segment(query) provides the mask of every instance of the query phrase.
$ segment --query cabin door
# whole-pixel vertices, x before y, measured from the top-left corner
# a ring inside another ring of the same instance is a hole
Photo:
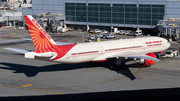
[[[103,47],[102,48],[101,46],[99,51],[101,55],[103,55],[105,51]]]

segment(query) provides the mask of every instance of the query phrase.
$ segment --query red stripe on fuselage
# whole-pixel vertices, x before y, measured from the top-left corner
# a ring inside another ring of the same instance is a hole
[[[121,52],[126,51],[130,51],[134,50],[145,49],[141,46],[133,46],[131,47],[118,48],[112,49],[106,49],[105,52],[103,52],[104,53]],[[72,55],[68,57],[76,57],[83,56],[96,55],[101,54],[103,53],[102,52],[94,51],[90,51],[88,52],[74,53],[70,54]],[[162,44],[154,44],[150,45],[147,45],[147,48],[150,48],[161,47]]]

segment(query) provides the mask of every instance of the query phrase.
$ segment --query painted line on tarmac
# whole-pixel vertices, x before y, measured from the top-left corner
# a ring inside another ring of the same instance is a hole
[[[111,80],[100,82],[87,84],[80,85],[70,86],[61,87],[49,88],[40,88],[44,90],[45,89],[58,89],[65,88],[78,87],[86,86],[98,84],[106,83],[116,81],[121,79],[128,78],[125,76],[123,77]],[[141,71],[143,66],[141,66],[141,68],[132,74],[134,75],[138,73],[140,71]]]
[[[42,92],[47,93],[58,94],[63,95],[65,94],[61,93],[49,91],[37,89],[28,88],[17,86],[9,85],[5,84],[1,84],[0,82],[0,85],[10,87],[16,88],[20,88],[30,90]]]
[[[32,84],[27,84],[25,85],[20,86],[22,87],[28,87],[34,85]]]

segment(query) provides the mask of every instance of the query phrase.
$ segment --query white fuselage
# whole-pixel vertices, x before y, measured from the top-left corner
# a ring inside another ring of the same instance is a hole
[[[97,42],[85,43],[81,43],[76,45],[66,54],[62,57],[56,60],[53,61],[55,61],[63,63],[77,63],[93,61],[104,61],[109,57],[113,56],[119,53],[135,51],[141,54],[150,53],[160,52],[165,50],[169,48],[170,46],[170,44],[166,39],[158,37],[145,37],[143,38],[137,38],[127,39],[123,39],[108,41]]]

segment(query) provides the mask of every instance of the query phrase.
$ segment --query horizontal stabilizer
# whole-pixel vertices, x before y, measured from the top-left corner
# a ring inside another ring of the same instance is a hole
[[[4,49],[16,52],[26,54],[24,53],[32,52],[29,50],[21,49],[15,48],[4,48]]]

